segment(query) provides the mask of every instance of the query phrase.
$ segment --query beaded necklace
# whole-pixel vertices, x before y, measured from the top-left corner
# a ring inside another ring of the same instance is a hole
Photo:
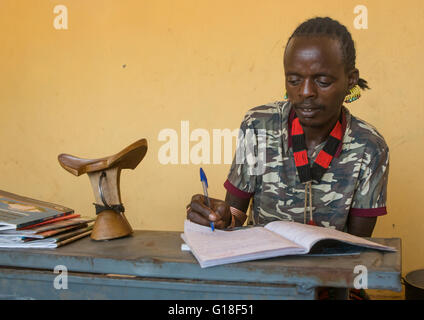
[[[342,141],[342,136],[343,132],[341,122],[339,119],[330,133],[326,143],[323,148],[318,154],[311,167],[309,162],[304,131],[296,115],[292,123],[291,129],[292,143],[295,163],[300,180],[301,183],[305,183],[305,192],[304,223],[306,223],[306,210],[308,202],[308,193],[309,195],[309,209],[310,215],[309,224],[315,225],[312,214],[312,180],[320,182],[322,177],[330,165]]]

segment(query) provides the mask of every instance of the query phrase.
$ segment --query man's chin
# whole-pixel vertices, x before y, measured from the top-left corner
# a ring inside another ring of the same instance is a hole
[[[323,125],[322,121],[319,121],[319,119],[313,118],[304,118],[298,117],[299,119],[300,124],[304,127],[318,128],[323,126]]]

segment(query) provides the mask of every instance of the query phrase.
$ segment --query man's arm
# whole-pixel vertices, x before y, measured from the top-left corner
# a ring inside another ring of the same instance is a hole
[[[348,233],[362,237],[370,237],[376,224],[377,216],[379,216],[387,214],[386,204],[389,167],[389,150],[383,139],[377,139],[367,150],[365,153],[367,160],[362,162],[358,179],[359,183],[355,191],[347,222]]]
[[[348,230],[346,231],[350,234],[361,237],[371,237],[374,228],[376,223],[377,217],[363,217],[351,215],[350,214],[348,220],[347,224]]]

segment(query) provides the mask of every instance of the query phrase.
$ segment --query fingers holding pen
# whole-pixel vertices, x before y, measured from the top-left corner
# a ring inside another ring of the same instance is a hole
[[[203,201],[192,201],[190,207],[191,205],[192,210],[198,213],[204,218],[211,222],[213,222],[217,221],[221,219],[220,215],[214,211],[206,205],[205,205]]]
[[[223,228],[224,224],[221,221],[221,217],[218,213],[214,211],[205,204],[205,197],[199,194],[193,196],[191,203],[186,206],[187,212],[187,218],[193,222],[203,225],[208,226],[210,225],[210,222],[214,222],[217,228]]]
[[[190,207],[188,208],[187,209],[187,219],[195,223],[206,226],[209,226],[209,220],[205,219],[203,216],[198,213],[194,211],[193,211],[191,207]]]

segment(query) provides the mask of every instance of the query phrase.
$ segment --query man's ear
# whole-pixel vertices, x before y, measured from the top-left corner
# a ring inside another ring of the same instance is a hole
[[[358,84],[359,78],[359,70],[355,68],[348,72],[348,90],[352,89],[352,88]]]

